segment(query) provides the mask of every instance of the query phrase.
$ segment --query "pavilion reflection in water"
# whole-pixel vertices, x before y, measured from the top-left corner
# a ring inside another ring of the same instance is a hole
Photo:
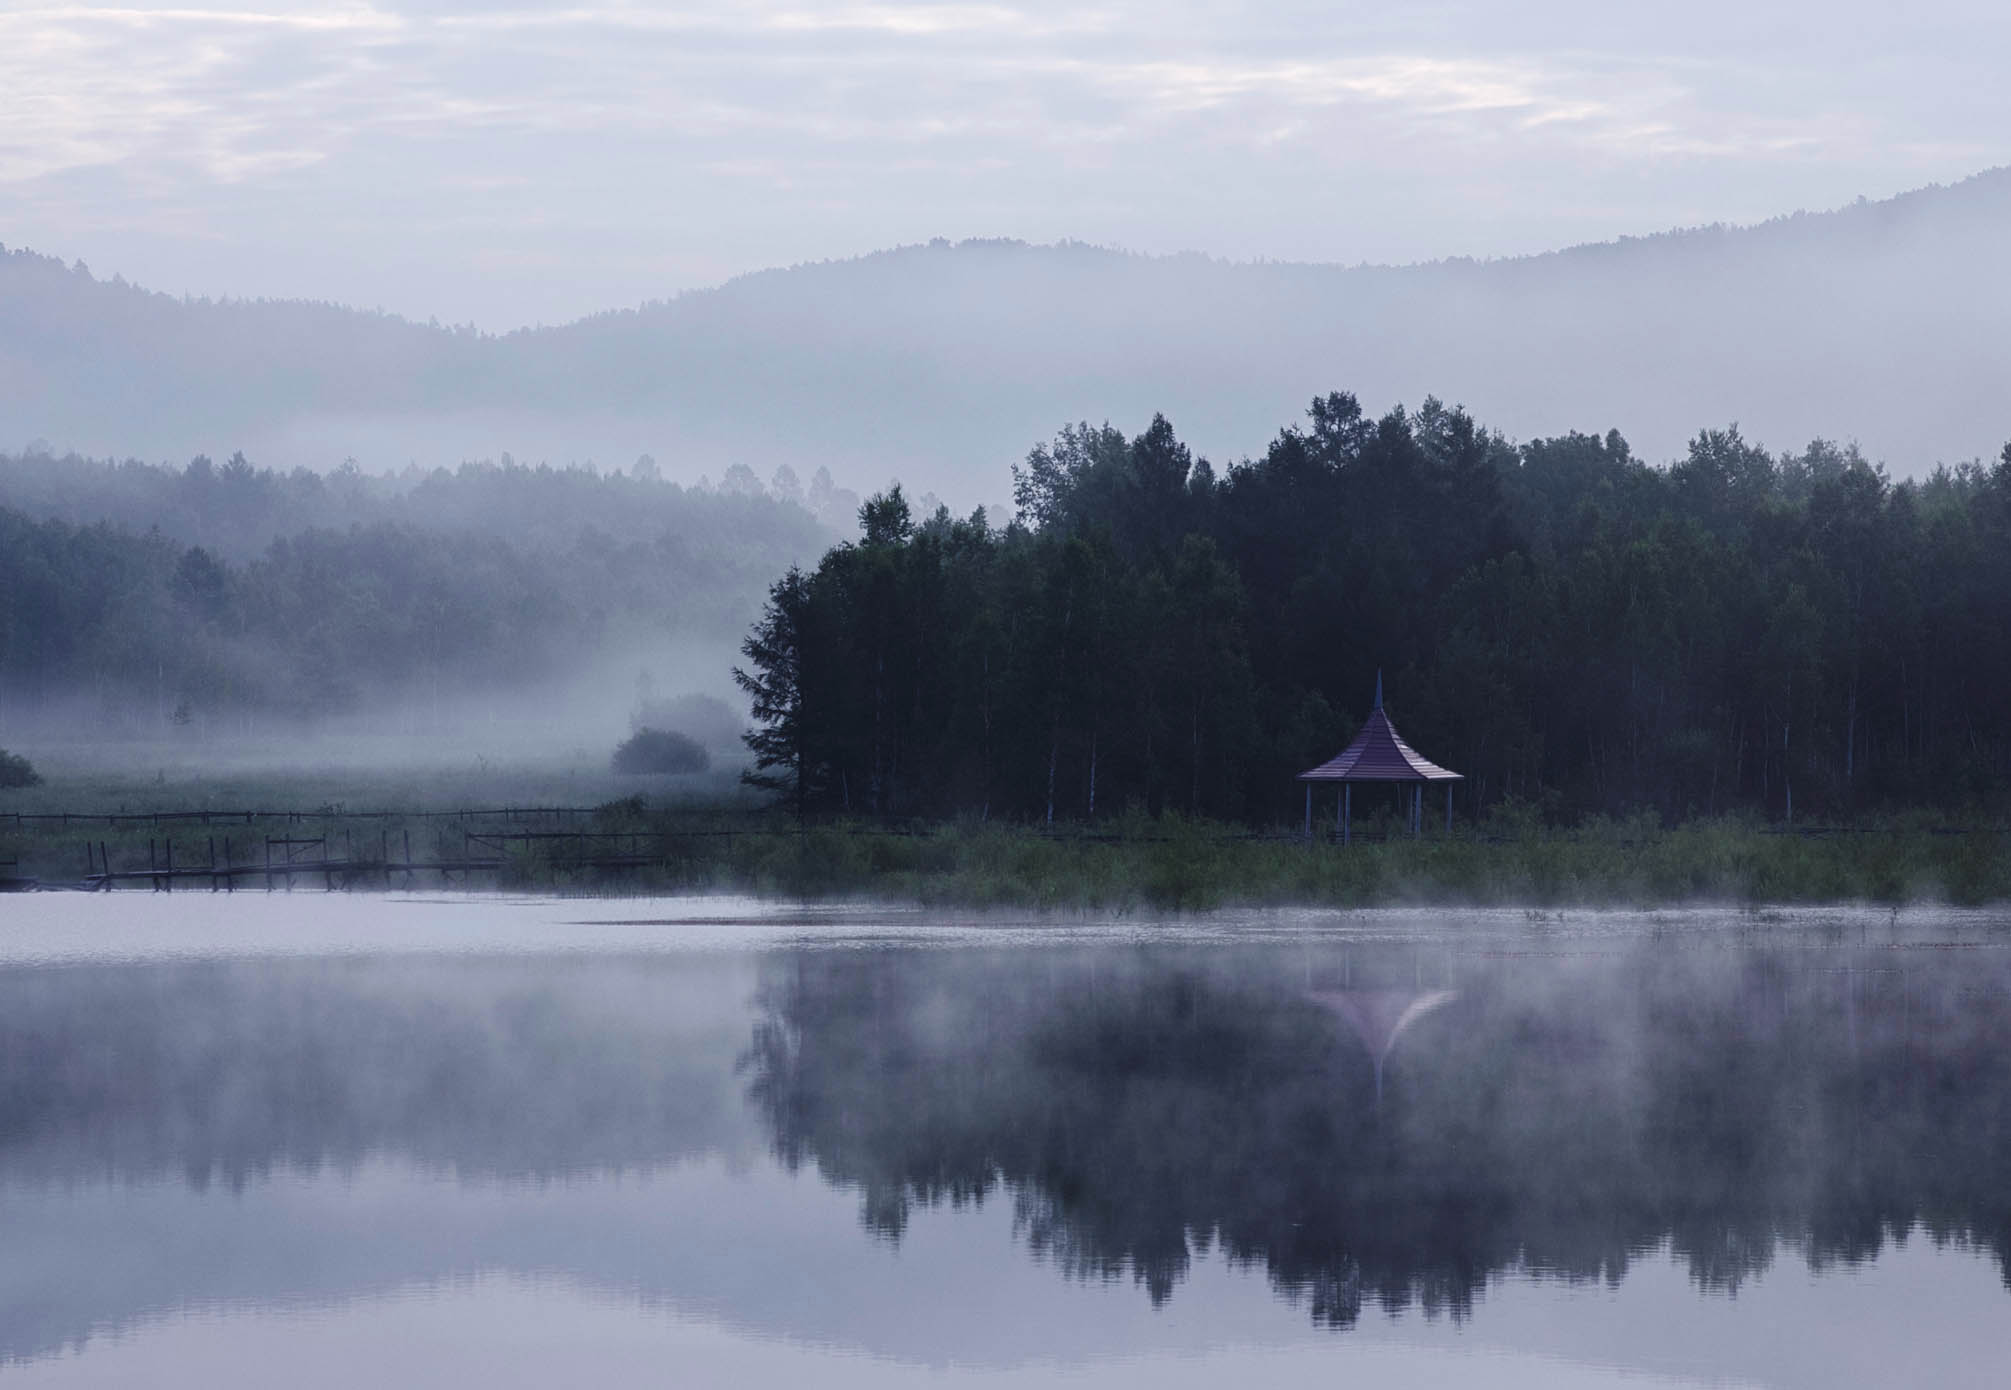
[[[1459,998],[1459,991],[1450,989],[1421,991],[1394,989],[1311,990],[1307,997],[1345,1022],[1367,1050],[1373,1061],[1376,1100],[1379,1106],[1383,1096],[1385,1063],[1402,1034],[1423,1018]]]

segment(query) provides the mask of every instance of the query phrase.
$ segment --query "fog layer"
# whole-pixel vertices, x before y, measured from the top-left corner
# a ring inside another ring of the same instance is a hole
[[[508,447],[543,457],[624,460],[652,451],[676,478],[785,463],[875,488],[894,475],[962,505],[991,500],[999,472],[1060,420],[1084,418],[1135,428],[1163,409],[1202,451],[1219,457],[1265,435],[1315,393],[1344,381],[1374,410],[1436,391],[1519,437],[1620,427],[1645,457],[1670,458],[1700,425],[1733,421],[1777,449],[1820,435],[1853,439],[1900,474],[1988,453],[2006,432],[1999,384],[2011,375],[2011,172],[1995,170],[1957,185],[1741,229],[1708,228],[1500,262],[1453,261],[1396,269],[1145,258],[1069,244],[939,243],[749,276],[668,302],[496,338],[307,302],[180,302],[19,251],[0,259],[0,422],[86,453],[176,456],[241,447],[267,464],[329,466],[352,454],[370,468],[459,461]]]
[[[166,741],[154,756],[173,761],[175,748],[213,764],[268,735],[294,741],[305,728],[344,733],[344,747],[318,746],[312,758],[356,760],[364,737],[420,738],[390,763],[562,754],[601,764],[642,706],[690,695],[736,698],[728,668],[773,576],[825,547],[857,502],[820,472],[805,483],[780,470],[765,485],[750,474],[721,488],[688,489],[662,479],[652,459],[612,472],[491,462],[373,476],[351,465],[329,474],[259,468],[240,455],[170,467],[33,454],[0,457],[0,746],[76,745],[67,762],[135,736]],[[715,718],[699,739],[738,753],[737,726],[722,736]]]

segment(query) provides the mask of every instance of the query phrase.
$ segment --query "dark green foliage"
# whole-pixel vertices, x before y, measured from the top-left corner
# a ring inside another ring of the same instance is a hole
[[[2011,748],[2011,445],[1995,467],[1968,464],[1897,485],[1851,450],[1816,441],[1800,454],[1770,455],[1732,429],[1704,431],[1669,469],[1643,464],[1616,432],[1511,444],[1436,400],[1371,420],[1349,394],[1331,393],[1262,455],[1219,472],[1182,446],[1162,417],[1131,441],[1110,427],[1070,426],[1013,470],[1019,518],[1006,528],[941,512],[914,525],[898,490],[862,509],[865,537],[779,583],[748,651],[750,691],[771,690],[753,743],[771,781],[811,809],[879,815],[1091,819],[1130,810],[1272,824],[1301,814],[1295,774],[1339,750],[1385,670],[1393,713],[1416,748],[1467,775],[1460,802],[1470,816],[1512,801],[1554,818],[1647,811],[1665,822],[1749,809],[1786,821],[1920,805],[1992,814],[2007,805]]]
[[[687,774],[705,772],[710,766],[710,758],[704,747],[687,735],[667,730],[643,728],[617,746],[611,760],[611,771],[626,775],[659,774]]]
[[[0,749],[0,789],[38,786],[43,780],[25,757]]]
[[[799,815],[805,814],[812,792],[804,749],[808,738],[802,717],[800,672],[805,634],[802,623],[808,599],[802,573],[794,568],[774,587],[762,620],[742,645],[751,669],[735,667],[733,677],[750,698],[755,727],[745,737],[757,761],[742,777],[752,786],[785,794]]]
[[[2011,843],[2004,832],[1947,834],[1897,828],[1811,839],[1717,818],[1670,830],[1595,819],[1581,832],[1537,831],[1491,840],[1433,835],[1414,841],[1402,836],[1343,849],[1169,816],[1154,821],[1129,816],[1096,834],[965,823],[897,831],[848,820],[819,824],[800,834],[758,830],[700,841],[683,877],[659,884],[817,897],[859,896],[962,907],[1203,911],[1232,906],[1476,906],[1622,908],[1694,903],[1950,902],[1967,905],[2011,900]]]

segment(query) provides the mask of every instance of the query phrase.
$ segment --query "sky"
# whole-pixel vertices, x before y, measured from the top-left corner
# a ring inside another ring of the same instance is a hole
[[[559,321],[717,283],[738,273],[946,237],[1070,238],[1146,252],[1356,263],[1506,255],[1708,222],[1742,222],[1891,194],[2011,162],[2011,7],[1998,0],[1620,3],[1605,0],[1391,3],[833,3],[798,0],[450,4],[440,0],[228,0],[55,5],[0,0],[0,244],[27,246],[170,292],[323,299],[492,330]]]

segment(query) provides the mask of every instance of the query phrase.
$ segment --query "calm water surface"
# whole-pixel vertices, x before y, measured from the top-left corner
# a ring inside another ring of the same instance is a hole
[[[944,919],[906,910],[798,910],[720,899],[635,902],[183,894],[172,898],[43,895],[0,902],[0,1385],[693,1384],[1199,1384],[2001,1386],[2011,1354],[2011,919],[1999,914],[1258,914],[1183,921]]]

